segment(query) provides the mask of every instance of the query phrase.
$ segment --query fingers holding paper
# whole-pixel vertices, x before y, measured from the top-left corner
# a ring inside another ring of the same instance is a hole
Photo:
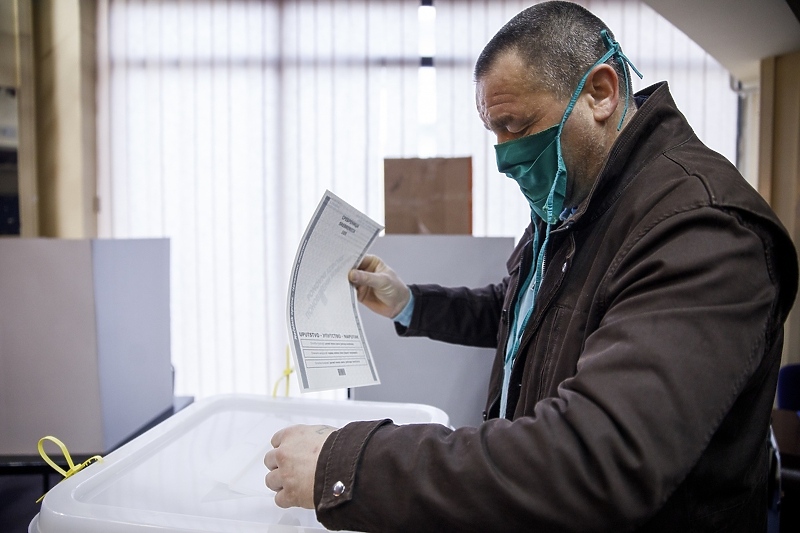
[[[297,507],[314,509],[313,493],[315,472],[318,456],[328,436],[337,429],[330,426],[317,426],[297,425],[282,429],[275,433],[271,441],[273,449],[267,452],[264,458],[264,464],[270,470],[265,477],[266,487],[276,492],[275,502],[280,508]]]
[[[349,280],[356,288],[359,301],[365,305],[374,312],[392,319],[401,312],[410,299],[410,292],[408,288],[395,272],[378,257],[373,255],[365,255],[358,267],[349,272]]]

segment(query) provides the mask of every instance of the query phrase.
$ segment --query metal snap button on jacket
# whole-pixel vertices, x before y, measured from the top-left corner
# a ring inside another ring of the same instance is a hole
[[[338,497],[342,495],[345,490],[345,486],[341,481],[337,481],[333,486],[333,493],[334,497]]]

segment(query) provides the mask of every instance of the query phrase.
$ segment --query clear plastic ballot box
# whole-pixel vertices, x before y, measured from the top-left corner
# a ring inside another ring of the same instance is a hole
[[[263,463],[264,454],[271,448],[270,439],[279,428],[295,424],[326,424],[339,427],[351,421],[390,418],[399,424],[416,423],[449,423],[448,416],[441,410],[427,405],[343,400],[332,401],[240,395],[222,395],[198,401],[145,433],[53,487],[42,502],[41,510],[29,526],[29,533],[234,532],[291,533],[325,531],[312,510],[278,508],[274,502],[274,494],[263,484],[267,469]]]

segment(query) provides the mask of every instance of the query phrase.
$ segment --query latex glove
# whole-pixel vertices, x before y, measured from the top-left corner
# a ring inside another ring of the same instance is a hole
[[[275,433],[271,440],[273,449],[267,452],[264,458],[264,464],[270,470],[265,477],[265,483],[268,488],[276,492],[275,502],[280,508],[297,507],[314,509],[314,486],[316,465],[321,449],[329,435],[338,429],[330,426],[321,426],[296,425],[282,429]]]
[[[357,269],[349,271],[349,280],[356,287],[358,300],[374,312],[389,318],[394,318],[403,310],[410,298],[410,291],[394,271],[379,258],[373,255],[365,255]]]

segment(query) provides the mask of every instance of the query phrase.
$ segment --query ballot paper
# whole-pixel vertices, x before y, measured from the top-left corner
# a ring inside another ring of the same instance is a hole
[[[301,389],[305,392],[371,385],[380,383],[362,326],[355,289],[348,281],[348,271],[357,266],[383,227],[330,192],[326,191],[305,231],[298,248],[291,276],[287,301],[287,320],[291,348]]]

